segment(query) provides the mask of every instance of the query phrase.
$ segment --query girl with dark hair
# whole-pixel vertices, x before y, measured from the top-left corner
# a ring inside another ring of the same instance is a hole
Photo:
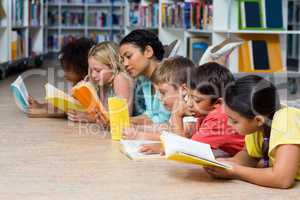
[[[93,40],[86,38],[80,38],[70,42],[63,46],[60,52],[59,56],[59,60],[61,64],[64,71],[64,79],[70,82],[74,85],[85,78],[88,73],[88,55],[90,48],[96,44]],[[62,113],[55,109],[51,113],[47,111],[49,106],[47,103],[41,103],[34,99],[35,98],[29,97],[29,103],[28,116],[37,118],[40,117],[66,117],[65,113]]]
[[[250,75],[239,79],[232,84],[226,89],[225,102],[225,111],[228,116],[232,126],[245,135],[245,149],[231,158],[223,159],[219,159],[223,162],[227,162],[232,165],[232,169],[222,169],[214,167],[205,167],[206,171],[213,176],[219,178],[235,178],[250,182],[262,186],[280,188],[288,188],[292,186],[295,179],[300,181],[300,128],[299,124],[300,116],[300,110],[295,108],[287,107],[281,108],[278,94],[275,86],[270,82],[261,77],[254,75]]]
[[[137,124],[141,124],[162,123],[168,121],[170,116],[170,112],[166,110],[160,101],[154,89],[153,85],[150,80],[153,73],[163,58],[164,53],[164,49],[162,44],[158,38],[155,34],[149,31],[145,30],[134,30],[122,39],[119,50],[122,57],[124,66],[127,71],[132,77],[137,78],[137,83],[135,91],[134,110],[139,113],[141,113],[141,115],[132,118],[132,123]],[[139,96],[135,95],[139,93]],[[143,100],[141,102],[139,98]]]

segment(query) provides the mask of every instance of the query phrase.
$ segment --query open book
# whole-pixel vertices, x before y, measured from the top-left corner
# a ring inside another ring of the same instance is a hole
[[[77,101],[77,100],[72,97],[64,92],[58,89],[52,85],[48,83],[45,85],[46,93],[46,98],[45,98],[47,102],[52,104],[55,107],[64,112],[68,112],[68,110],[75,110],[83,112],[85,111],[83,107]]]
[[[120,148],[121,152],[125,154],[127,157],[133,160],[137,160],[149,158],[163,158],[163,156],[161,156],[158,154],[153,154],[147,155],[141,152],[140,151],[141,146],[145,144],[154,144],[159,143],[157,144],[161,143],[157,141],[143,140],[121,140],[120,142],[121,146]]]
[[[231,166],[217,161],[214,156],[210,146],[211,145],[199,142],[198,142],[179,136],[175,134],[164,131],[160,137],[164,146],[166,158],[170,160],[174,160],[176,161],[205,166],[214,166],[227,169],[227,168],[231,168]]]
[[[107,123],[109,120],[108,112],[105,109],[98,97],[97,92],[92,83],[83,81],[72,88],[72,96],[78,100],[84,109],[85,108],[90,114],[94,115],[97,113],[101,113],[104,118]]]
[[[129,127],[130,123],[128,107],[127,101],[123,98],[115,97],[110,97],[108,100],[109,116],[110,126],[111,138],[114,140],[120,140],[122,136],[122,132],[124,128]]]
[[[17,105],[23,112],[27,112],[29,104],[28,101],[28,94],[27,89],[25,85],[21,76],[17,76],[19,77],[11,84],[11,90],[15,99],[15,101]]]

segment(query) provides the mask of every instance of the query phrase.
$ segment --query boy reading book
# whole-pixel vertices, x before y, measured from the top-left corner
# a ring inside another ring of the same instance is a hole
[[[229,84],[233,81],[233,77],[228,69],[216,63],[207,63],[192,70],[190,76],[186,98],[186,103],[178,101],[173,104],[176,110],[172,111],[171,120],[171,125],[173,132],[186,137],[191,137],[192,140],[210,144],[216,156],[232,156],[239,152],[244,147],[244,136],[240,134],[228,124],[228,118],[224,112],[223,101],[223,94],[226,87]],[[191,112],[197,119],[195,130],[190,136],[184,129],[183,119],[187,112]],[[147,145],[149,146],[145,146],[144,151],[152,152],[161,151],[162,147]]]

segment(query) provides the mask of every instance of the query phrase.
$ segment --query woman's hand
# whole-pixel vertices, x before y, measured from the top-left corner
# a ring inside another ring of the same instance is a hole
[[[44,104],[40,103],[33,98],[34,97],[29,96],[28,99],[29,106],[28,107],[29,111],[31,109],[45,109],[47,108],[47,104]]]

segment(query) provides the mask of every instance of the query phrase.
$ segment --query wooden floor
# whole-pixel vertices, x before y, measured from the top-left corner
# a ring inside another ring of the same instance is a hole
[[[224,199],[300,199],[300,183],[290,190],[280,190],[261,187],[236,180],[230,181],[213,180],[197,166],[186,165],[164,160],[157,160],[131,161],[119,152],[119,143],[111,141],[105,133],[97,131],[97,127],[84,124],[74,124],[62,119],[29,119],[16,107],[8,86],[16,78],[13,76],[0,82],[0,200],[7,200],[11,199],[24,200],[49,199],[53,200],[60,199],[64,200],[87,199],[134,199],[138,200],[149,199],[190,199],[194,200],[203,199],[213,199],[217,200]],[[43,86],[47,78],[34,75],[25,80],[29,91],[32,95],[40,99],[44,96]]]

